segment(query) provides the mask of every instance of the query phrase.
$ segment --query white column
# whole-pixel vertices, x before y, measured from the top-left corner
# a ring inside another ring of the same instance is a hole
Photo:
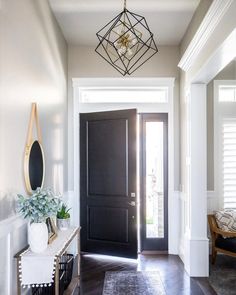
[[[207,146],[207,136],[206,132],[207,128],[206,119],[206,84],[192,84],[190,88],[189,124],[189,192],[187,209],[189,218],[189,226],[185,241],[185,268],[189,275],[195,277],[207,277],[209,273],[209,242],[207,236],[207,160],[206,156]]]

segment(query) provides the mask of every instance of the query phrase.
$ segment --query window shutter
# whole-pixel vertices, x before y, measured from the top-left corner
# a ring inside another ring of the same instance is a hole
[[[236,209],[236,120],[232,119],[224,119],[222,128],[223,138],[222,142],[223,146],[222,145],[223,159],[223,188],[224,208],[226,209],[230,208],[231,209]]]

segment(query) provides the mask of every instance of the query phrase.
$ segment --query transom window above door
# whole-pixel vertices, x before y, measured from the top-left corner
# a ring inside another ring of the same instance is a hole
[[[134,87],[118,88],[88,88],[80,90],[80,103],[168,103],[168,87],[162,86],[164,87],[158,86],[160,87],[138,87],[132,88]]]
[[[236,85],[220,85],[219,88],[219,102],[236,102]]]

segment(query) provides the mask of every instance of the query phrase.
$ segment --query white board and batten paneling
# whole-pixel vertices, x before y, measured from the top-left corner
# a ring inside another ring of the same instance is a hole
[[[0,283],[0,295],[12,295],[17,293],[16,288],[17,287],[16,282],[16,262],[13,256],[27,244],[27,236],[26,232],[27,230],[27,226],[26,221],[17,215],[14,215],[10,217],[1,221],[0,222]]]

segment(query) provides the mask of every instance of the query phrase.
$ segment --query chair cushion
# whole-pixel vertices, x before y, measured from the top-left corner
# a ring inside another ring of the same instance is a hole
[[[232,252],[236,253],[236,238],[224,238],[220,236],[216,239],[215,244],[215,245],[218,249],[219,248]]]
[[[236,211],[227,209],[229,210],[227,210],[215,211],[214,215],[215,215],[216,222],[219,228],[224,231],[231,232],[236,232]]]

